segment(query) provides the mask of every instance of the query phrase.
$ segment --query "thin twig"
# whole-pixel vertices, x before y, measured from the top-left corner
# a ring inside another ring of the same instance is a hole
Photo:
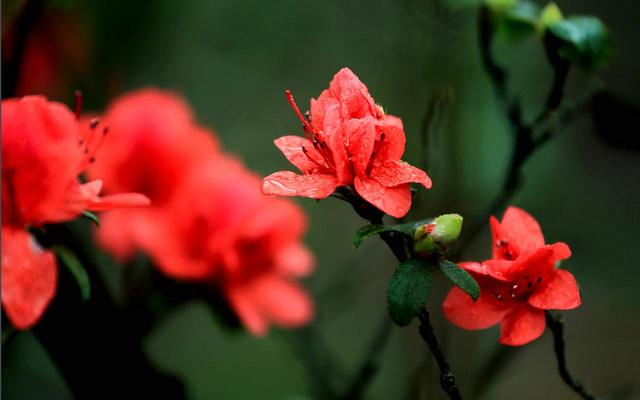
[[[597,398],[589,392],[581,382],[572,377],[567,367],[565,352],[565,343],[563,335],[564,331],[564,322],[561,316],[556,316],[549,312],[546,312],[546,322],[553,335],[554,343],[554,349],[557,359],[559,372],[563,380],[571,389],[585,400],[597,400]]]
[[[440,370],[440,384],[443,391],[453,400],[461,400],[462,398],[457,387],[454,375],[443,353],[430,321],[429,314],[424,306],[418,314],[419,322],[420,320],[419,332],[422,338],[427,344],[437,363]]]

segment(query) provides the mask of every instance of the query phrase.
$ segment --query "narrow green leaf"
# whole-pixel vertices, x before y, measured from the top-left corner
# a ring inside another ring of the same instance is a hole
[[[98,228],[100,224],[99,219],[97,215],[89,211],[83,211],[81,215],[82,217],[87,219],[94,223]]]
[[[547,32],[560,42],[553,43],[559,56],[568,60],[586,69],[592,69],[597,67],[606,62],[612,50],[612,41],[608,31],[602,22],[597,17],[583,16],[578,16],[569,18],[550,24],[547,28]]]
[[[353,238],[353,245],[357,248],[361,245],[364,240],[372,236],[380,234],[384,232],[397,232],[409,236],[413,238],[417,227],[429,223],[430,219],[417,221],[403,224],[393,225],[367,225],[359,229],[355,234]]]
[[[82,300],[89,300],[91,289],[88,274],[83,266],[73,253],[65,247],[55,246],[53,249],[59,260],[71,273],[79,287]]]
[[[432,275],[427,265],[418,260],[412,259],[401,264],[396,270],[390,280],[387,294],[389,314],[396,325],[403,326],[409,324],[423,306],[429,294],[432,284]]]
[[[476,301],[481,293],[478,285],[474,278],[466,271],[451,261],[445,260],[439,263],[439,268],[448,279],[455,285],[468,294]]]

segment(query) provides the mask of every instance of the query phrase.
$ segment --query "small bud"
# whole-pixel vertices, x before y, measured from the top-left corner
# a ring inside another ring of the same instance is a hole
[[[462,216],[455,214],[446,214],[440,216],[425,224],[419,226],[414,233],[414,251],[421,253],[432,253],[444,250],[458,238],[460,234],[463,220]]]
[[[559,7],[554,3],[552,2],[547,4],[541,12],[536,25],[536,28],[539,34],[543,34],[548,26],[564,19],[564,17]]]

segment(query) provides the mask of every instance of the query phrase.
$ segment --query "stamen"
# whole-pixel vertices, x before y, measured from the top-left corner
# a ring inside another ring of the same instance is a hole
[[[290,90],[286,90],[285,95],[290,105],[300,120],[303,124],[303,129],[307,135],[314,137],[316,133],[309,123],[300,111],[292,95]],[[310,137],[309,140],[313,140]]]

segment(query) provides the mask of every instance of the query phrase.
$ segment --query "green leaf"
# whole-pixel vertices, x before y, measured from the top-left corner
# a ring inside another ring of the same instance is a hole
[[[83,266],[73,253],[65,247],[55,246],[53,249],[60,262],[69,270],[79,287],[82,300],[89,300],[91,289],[88,274]]]
[[[387,296],[389,313],[394,323],[400,326],[404,326],[410,323],[424,305],[430,291],[432,284],[432,275],[426,264],[418,260],[412,259],[401,264],[394,273],[389,283]]]
[[[550,44],[560,57],[564,58],[585,69],[593,69],[605,63],[610,55],[613,47],[611,38],[608,31],[602,22],[597,17],[583,16],[579,16],[570,18],[550,24],[547,28],[547,34],[551,35],[553,40],[549,41]]]
[[[554,3],[552,2],[547,4],[541,12],[539,17],[538,22],[539,31],[542,32],[550,25],[560,21],[564,18],[562,13],[559,7]]]
[[[481,293],[478,285],[474,278],[466,271],[451,261],[445,260],[439,263],[439,268],[448,279],[456,286],[468,294],[476,301]]]
[[[429,223],[433,219],[426,219],[408,223],[395,225],[368,225],[361,228],[356,232],[353,238],[353,245],[357,248],[361,245],[364,240],[372,236],[387,232],[397,232],[409,236],[413,238],[416,230],[419,226]]]
[[[87,219],[94,223],[98,228],[100,224],[100,223],[99,219],[97,215],[89,211],[83,211],[81,215],[82,217]]]
[[[496,15],[497,21],[497,31],[511,41],[517,41],[535,32],[536,27],[540,10],[536,4],[529,1],[520,1],[514,6]]]

